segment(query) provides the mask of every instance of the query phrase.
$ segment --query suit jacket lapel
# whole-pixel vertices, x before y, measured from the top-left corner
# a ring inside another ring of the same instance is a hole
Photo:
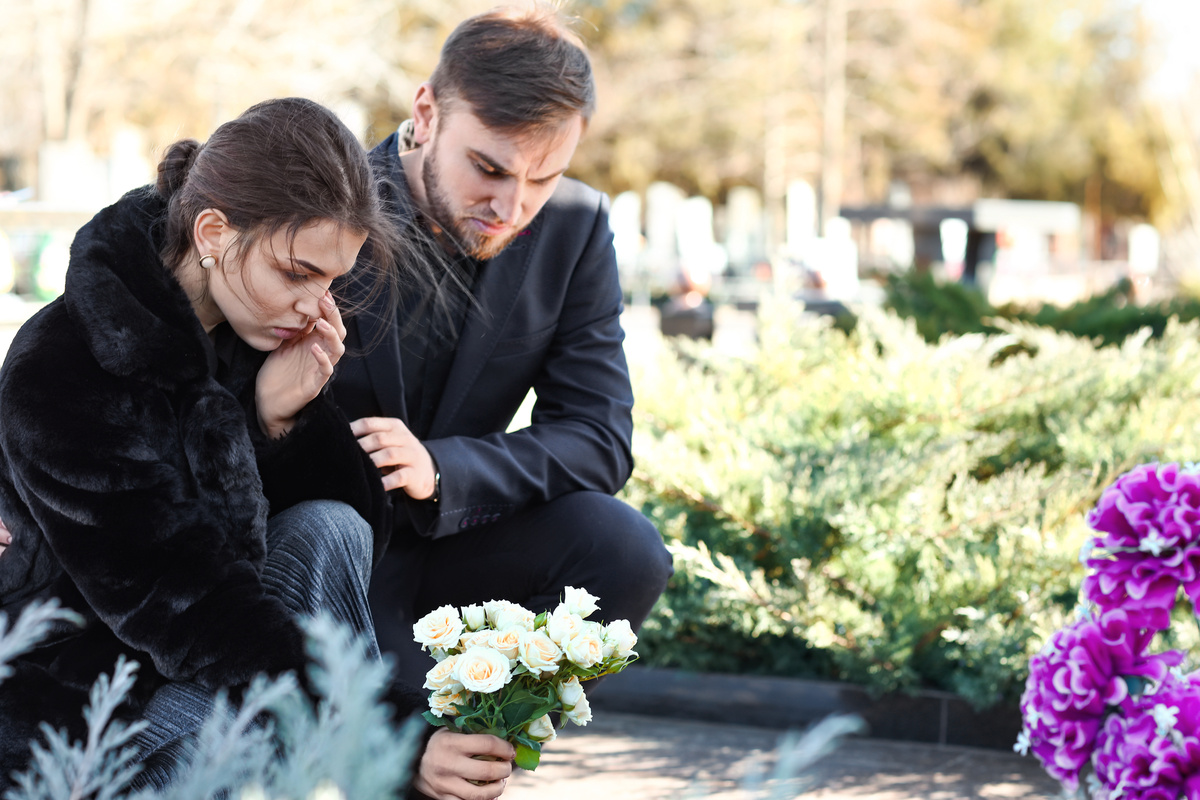
[[[382,414],[385,416],[408,420],[402,384],[401,357],[395,311],[386,307],[382,297],[373,302],[371,307],[356,317],[361,338],[360,346],[371,348],[369,356],[363,361]]]
[[[539,235],[541,215],[500,254],[485,264],[475,292],[478,308],[472,307],[462,329],[451,368],[429,434],[429,438],[442,438],[457,413],[494,349],[524,285],[530,267],[534,241]]]
[[[396,317],[398,309],[387,304],[389,293],[381,292],[374,299],[370,306],[356,317],[362,338],[359,346],[371,348],[365,367],[382,414],[404,420],[408,419],[402,382],[401,355]],[[368,156],[375,174],[383,178],[384,201],[406,226],[412,224],[414,214],[407,184],[400,161],[400,134],[393,133],[371,151]]]

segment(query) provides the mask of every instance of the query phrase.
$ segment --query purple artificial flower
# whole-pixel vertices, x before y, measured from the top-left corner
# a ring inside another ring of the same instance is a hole
[[[1102,796],[1127,800],[1200,800],[1200,683],[1200,676],[1193,674],[1183,678],[1169,676],[1154,693],[1144,695],[1126,704],[1121,713],[1109,716],[1097,738],[1093,764]]]
[[[1146,648],[1155,632],[1139,626],[1140,618],[1118,610],[1104,613],[1097,618],[1084,618],[1057,632],[1038,655],[1030,659],[1030,670],[1020,707],[1025,721],[1022,743],[1026,743],[1050,775],[1072,790],[1078,785],[1080,772],[1091,756],[1096,737],[1107,714],[1130,699],[1127,678],[1138,677],[1151,681],[1161,681],[1167,674],[1168,667],[1180,663],[1183,654],[1174,651],[1159,655],[1146,655]]]
[[[1088,557],[1085,562],[1093,571],[1084,579],[1083,595],[1102,610],[1121,609],[1142,618],[1144,625],[1161,631],[1170,626],[1169,616],[1181,585],[1195,606],[1200,600],[1200,474],[1182,468],[1177,464],[1144,464],[1121,476],[1104,492],[1086,520],[1100,535],[1093,540],[1094,545],[1107,553],[1107,557]]]

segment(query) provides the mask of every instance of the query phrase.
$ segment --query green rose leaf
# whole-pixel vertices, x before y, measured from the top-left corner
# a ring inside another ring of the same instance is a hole
[[[535,770],[540,761],[540,748],[536,747],[532,747],[524,743],[517,743],[516,748],[515,764],[520,768],[531,771]]]
[[[446,719],[435,715],[430,711],[427,711],[422,714],[423,718],[432,725],[436,727],[450,727],[453,723]]]

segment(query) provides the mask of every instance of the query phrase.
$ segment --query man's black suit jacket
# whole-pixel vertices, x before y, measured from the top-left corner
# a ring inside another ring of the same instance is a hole
[[[503,519],[517,511],[581,489],[616,494],[631,474],[632,394],[619,321],[622,305],[606,196],[579,182],[563,178],[549,201],[525,231],[499,255],[487,262],[475,287],[475,300],[461,331],[446,383],[425,444],[435,460],[441,476],[440,502],[413,501],[400,491],[392,492],[398,536],[406,529],[434,539]],[[349,354],[339,364],[333,387],[336,399],[350,419],[376,414],[407,420],[401,376],[401,351],[394,309],[381,307],[382,302],[347,321],[350,342],[379,343],[358,359]],[[397,134],[393,134],[370,153],[372,164],[397,208],[413,208],[399,157]],[[537,395],[529,427],[509,433],[505,432],[531,387]]]

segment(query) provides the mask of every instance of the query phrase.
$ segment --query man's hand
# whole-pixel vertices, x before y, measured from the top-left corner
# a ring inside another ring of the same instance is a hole
[[[10,531],[4,525],[2,520],[0,520],[0,555],[3,555],[4,551],[6,550],[7,546],[11,544],[12,539]]]
[[[412,499],[423,500],[432,496],[436,487],[436,475],[432,457],[424,446],[398,418],[368,417],[351,422],[351,428],[360,445],[383,474],[383,485],[386,490],[403,489]]]
[[[435,800],[491,800],[503,794],[507,779],[511,774],[515,751],[512,745],[497,737],[484,734],[461,734],[441,728],[431,736],[422,755],[414,781],[414,788]],[[473,756],[485,756],[492,760],[480,760]]]

